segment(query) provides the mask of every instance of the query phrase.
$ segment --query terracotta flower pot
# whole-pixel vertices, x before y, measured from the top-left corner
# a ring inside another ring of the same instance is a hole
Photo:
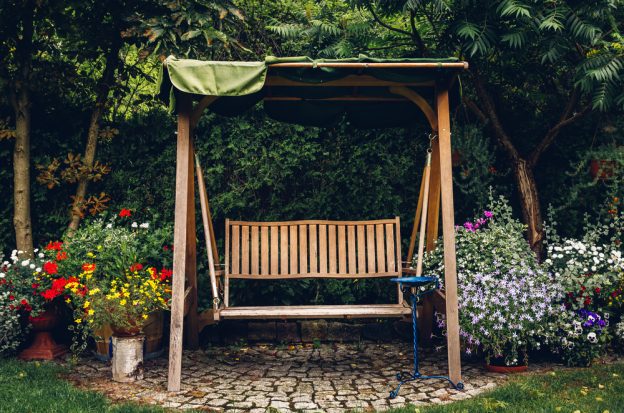
[[[31,345],[20,353],[18,357],[23,360],[52,360],[67,353],[66,346],[56,343],[53,338],[51,333],[58,323],[58,315],[53,311],[49,309],[38,316],[29,318],[34,334],[34,339]]]
[[[508,374],[519,373],[524,372],[528,370],[528,366],[526,365],[512,366],[501,366],[489,364],[485,365],[486,370],[490,371],[491,372]]]
[[[614,176],[617,166],[616,161],[612,160],[597,159],[593,159],[590,163],[590,172],[591,176],[595,179],[606,180],[611,178]]]
[[[120,337],[131,337],[136,336],[141,334],[142,330],[142,324],[133,324],[135,325],[121,327],[113,325],[110,326],[113,332],[113,336]]]

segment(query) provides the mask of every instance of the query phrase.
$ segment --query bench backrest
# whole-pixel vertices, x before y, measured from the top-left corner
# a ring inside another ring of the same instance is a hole
[[[226,220],[225,259],[225,278],[273,279],[314,278],[318,277],[335,278],[389,277],[400,276],[401,263],[400,221],[398,217],[391,219],[368,221],[337,221],[315,220],[280,222],[251,222]]]

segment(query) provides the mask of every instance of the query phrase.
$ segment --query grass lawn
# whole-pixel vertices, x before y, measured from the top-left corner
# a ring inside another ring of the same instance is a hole
[[[565,369],[541,375],[531,375],[515,377],[507,384],[493,391],[469,400],[458,402],[448,405],[422,408],[408,407],[392,410],[387,413],[479,413],[496,412],[515,413],[523,412],[538,413],[542,412],[585,413],[624,413],[624,363],[607,366],[598,366],[587,369]],[[102,395],[77,389],[58,377],[64,371],[62,367],[49,363],[28,363],[12,360],[0,360],[0,412],[124,412],[133,413],[164,412],[165,410],[149,406],[140,406],[133,404],[112,404]]]
[[[0,412],[15,412],[50,413],[54,412],[65,413],[92,412],[138,413],[157,412],[165,412],[164,409],[140,406],[133,404],[112,404],[101,394],[80,390],[58,377],[65,369],[53,363],[27,363],[14,360],[0,360]]]
[[[449,405],[420,408],[409,407],[391,410],[391,413],[485,413],[490,412],[521,413],[544,413],[548,412],[577,413],[624,413],[624,363],[605,366],[597,366],[586,369],[564,369],[540,375],[530,375],[514,377],[509,383],[492,391],[469,400],[454,403]]]

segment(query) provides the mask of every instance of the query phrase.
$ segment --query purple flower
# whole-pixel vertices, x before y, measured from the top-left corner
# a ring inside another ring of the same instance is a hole
[[[484,211],[484,216],[488,219],[489,219],[493,217],[493,213],[490,211]]]

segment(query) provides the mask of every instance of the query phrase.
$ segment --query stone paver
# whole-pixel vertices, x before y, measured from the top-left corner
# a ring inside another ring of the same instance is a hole
[[[396,384],[396,372],[409,370],[412,364],[410,344],[401,342],[380,344],[330,344],[319,346],[292,346],[258,345],[241,348],[213,347],[205,351],[184,351],[181,392],[167,393],[167,358],[145,361],[145,379],[131,384],[112,383],[110,364],[83,358],[67,377],[79,387],[100,391],[112,399],[152,404],[178,409],[195,409],[213,412],[243,412],[247,413],[274,412],[333,412],[383,410],[408,404],[420,405],[446,403],[472,397],[495,386],[505,380],[507,376],[485,371],[480,363],[465,363],[463,367],[464,392],[455,391],[444,381],[431,380],[408,383],[402,387],[399,397],[388,401],[388,393]],[[422,351],[420,371],[432,375],[446,375],[446,352]],[[532,366],[531,370],[549,368],[542,366]]]

